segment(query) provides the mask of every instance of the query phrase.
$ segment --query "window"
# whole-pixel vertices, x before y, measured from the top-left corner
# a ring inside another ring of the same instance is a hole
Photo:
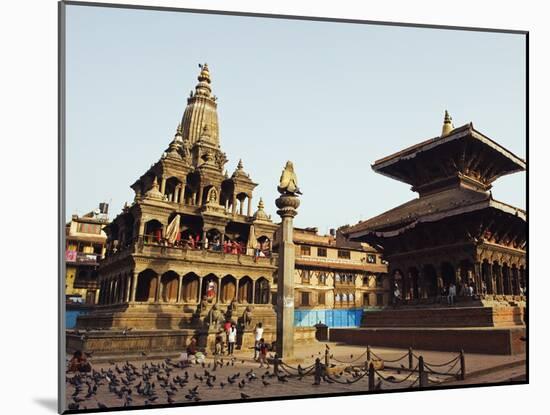
[[[324,292],[320,292],[319,294],[318,292],[318,304],[323,305],[327,304],[326,303],[325,298],[325,294]]]
[[[363,286],[368,286],[369,284],[369,279],[371,279],[367,276],[363,276],[362,281]]]
[[[381,287],[383,286],[383,276],[381,275],[377,275],[376,278],[376,287],[380,288]]]
[[[350,259],[350,251],[344,250],[338,250],[338,258],[343,259]]]
[[[378,306],[382,306],[384,305],[383,294],[377,294],[376,297],[376,305]]]
[[[99,255],[101,255],[103,248],[104,247],[100,244],[94,244],[93,247],[93,253]]]
[[[301,295],[301,305],[305,306],[309,306],[310,304],[310,293],[308,292],[302,292]]]
[[[317,253],[318,257],[327,257],[327,249],[325,248],[318,247],[317,249]]]
[[[303,284],[305,283],[309,283],[310,281],[310,271],[308,270],[301,270],[301,280]]]
[[[311,254],[311,247],[309,246],[303,246],[303,244],[300,248],[300,251],[301,255],[306,256],[310,256]]]
[[[318,276],[318,285],[326,285],[327,277],[326,273],[322,272],[320,272]]]
[[[368,307],[370,304],[369,297],[371,296],[367,293],[364,293],[363,296],[363,306]]]
[[[367,263],[371,264],[375,264],[376,262],[376,255],[372,254],[367,254]]]
[[[92,234],[100,234],[101,230],[101,226],[99,224],[79,223],[78,224],[78,232]]]

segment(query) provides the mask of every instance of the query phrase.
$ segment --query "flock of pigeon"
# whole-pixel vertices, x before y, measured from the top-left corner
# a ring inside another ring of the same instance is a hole
[[[68,410],[116,407],[126,407],[135,405],[146,406],[163,403],[170,404],[201,401],[203,391],[217,388],[225,390],[238,388],[240,399],[250,399],[249,385],[253,383],[261,383],[263,388],[268,387],[273,382],[287,383],[287,375],[277,375],[268,369],[258,376],[252,368],[245,373],[242,369],[245,360],[238,362],[236,358],[224,359],[192,366],[186,363],[168,358],[158,363],[150,362],[144,363],[139,367],[129,362],[121,363],[109,362],[109,367],[87,373],[67,373],[67,386]],[[107,404],[101,400],[115,398],[115,404]],[[226,399],[231,399],[235,394],[228,391]]]
[[[67,386],[67,404],[69,410],[139,406],[149,406],[161,404],[179,404],[199,402],[203,399],[212,400],[209,391],[219,390],[215,399],[226,400],[238,399],[245,400],[252,398],[252,394],[265,397],[273,394],[266,395],[262,390],[273,384],[284,386],[291,380],[301,381],[307,376],[299,366],[296,375],[289,376],[280,370],[276,375],[272,368],[257,369],[258,375],[253,367],[246,372],[245,361],[232,357],[214,360],[208,363],[190,365],[189,363],[173,360],[169,358],[157,362],[149,361],[144,363],[118,362],[110,361],[108,367],[86,373],[68,373],[66,378]],[[338,375],[322,377],[323,383],[330,384],[336,383],[332,379],[339,378],[349,384],[351,379],[364,375],[360,369],[350,367],[345,370],[348,376]],[[381,389],[381,383],[379,379],[374,389]],[[313,381],[313,376],[309,376],[310,385]],[[366,378],[362,386],[366,389]],[[311,393],[318,392],[312,388]]]

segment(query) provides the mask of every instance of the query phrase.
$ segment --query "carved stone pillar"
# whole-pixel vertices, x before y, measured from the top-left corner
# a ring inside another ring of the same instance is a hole
[[[196,205],[201,206],[202,206],[203,192],[203,188],[202,185],[199,189],[197,200],[197,201]]]
[[[252,216],[252,195],[249,195],[248,198],[248,207],[247,216]]]
[[[157,282],[155,298],[155,302],[160,302],[161,288],[161,275],[158,275],[157,278]]]
[[[200,304],[200,300],[201,302],[203,296],[202,291],[203,281],[204,277],[199,277],[198,297],[198,301]]]
[[[127,303],[130,301],[131,291],[131,286],[132,278],[130,274],[127,274],[125,277],[125,295],[124,302]]]
[[[183,280],[183,276],[181,275],[179,275],[178,282],[178,286],[177,301],[178,303],[182,302],[182,294]]]
[[[294,358],[294,309],[295,297],[294,286],[295,258],[295,247],[293,241],[293,219],[297,214],[297,208],[299,207],[300,201],[296,195],[291,193],[284,193],[276,200],[276,204],[279,209],[277,213],[282,219],[280,227],[279,258],[277,277],[277,320],[276,341],[278,356],[283,359],[290,359]]]
[[[185,195],[185,189],[184,185],[180,185],[179,190],[179,198],[178,203],[183,204],[185,203],[184,197]]]
[[[237,203],[237,199],[235,194],[233,194],[232,199],[232,215],[235,215],[236,213]]]
[[[166,178],[164,177],[163,176],[161,180],[160,193],[162,193],[163,195],[165,194],[166,182]]]
[[[131,297],[131,301],[132,303],[136,301],[136,295],[138,279],[138,273],[135,271],[134,270],[132,277],[132,282]]]

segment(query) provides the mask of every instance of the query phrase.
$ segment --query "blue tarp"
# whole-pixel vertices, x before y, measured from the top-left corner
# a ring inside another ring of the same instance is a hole
[[[66,314],[65,318],[66,322],[66,329],[70,329],[75,328],[77,318],[79,315],[86,314],[86,312],[81,310],[66,310]]]
[[[295,310],[295,326],[300,327],[311,327],[320,322],[330,327],[360,327],[363,309],[317,309],[315,310]]]

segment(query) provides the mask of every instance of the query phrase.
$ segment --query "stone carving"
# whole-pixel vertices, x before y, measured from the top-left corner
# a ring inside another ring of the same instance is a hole
[[[223,152],[217,152],[215,156],[215,161],[221,171],[227,162],[228,160],[225,153]]]
[[[233,299],[229,305],[226,312],[226,319],[231,321],[237,310],[237,303],[236,299]]]
[[[243,322],[245,327],[247,327],[251,325],[252,319],[252,313],[253,309],[251,306],[247,306],[243,314]]]
[[[198,305],[197,310],[198,314],[201,315],[206,312],[206,311],[208,304],[208,298],[205,296],[204,295],[201,301]]]
[[[207,323],[210,329],[211,328],[218,329],[223,321],[223,316],[221,312],[218,308],[217,304],[214,304],[210,311],[208,319],[208,323]]]
[[[215,188],[211,188],[209,192],[208,199],[208,203],[216,203],[217,201],[217,191]]]
[[[188,138],[185,138],[183,141],[182,147],[183,157],[185,160],[189,161],[191,157],[191,145]]]
[[[294,171],[293,163],[288,160],[283,171],[280,178],[280,183],[277,189],[282,195],[291,195],[302,194],[298,187],[297,177]]]

